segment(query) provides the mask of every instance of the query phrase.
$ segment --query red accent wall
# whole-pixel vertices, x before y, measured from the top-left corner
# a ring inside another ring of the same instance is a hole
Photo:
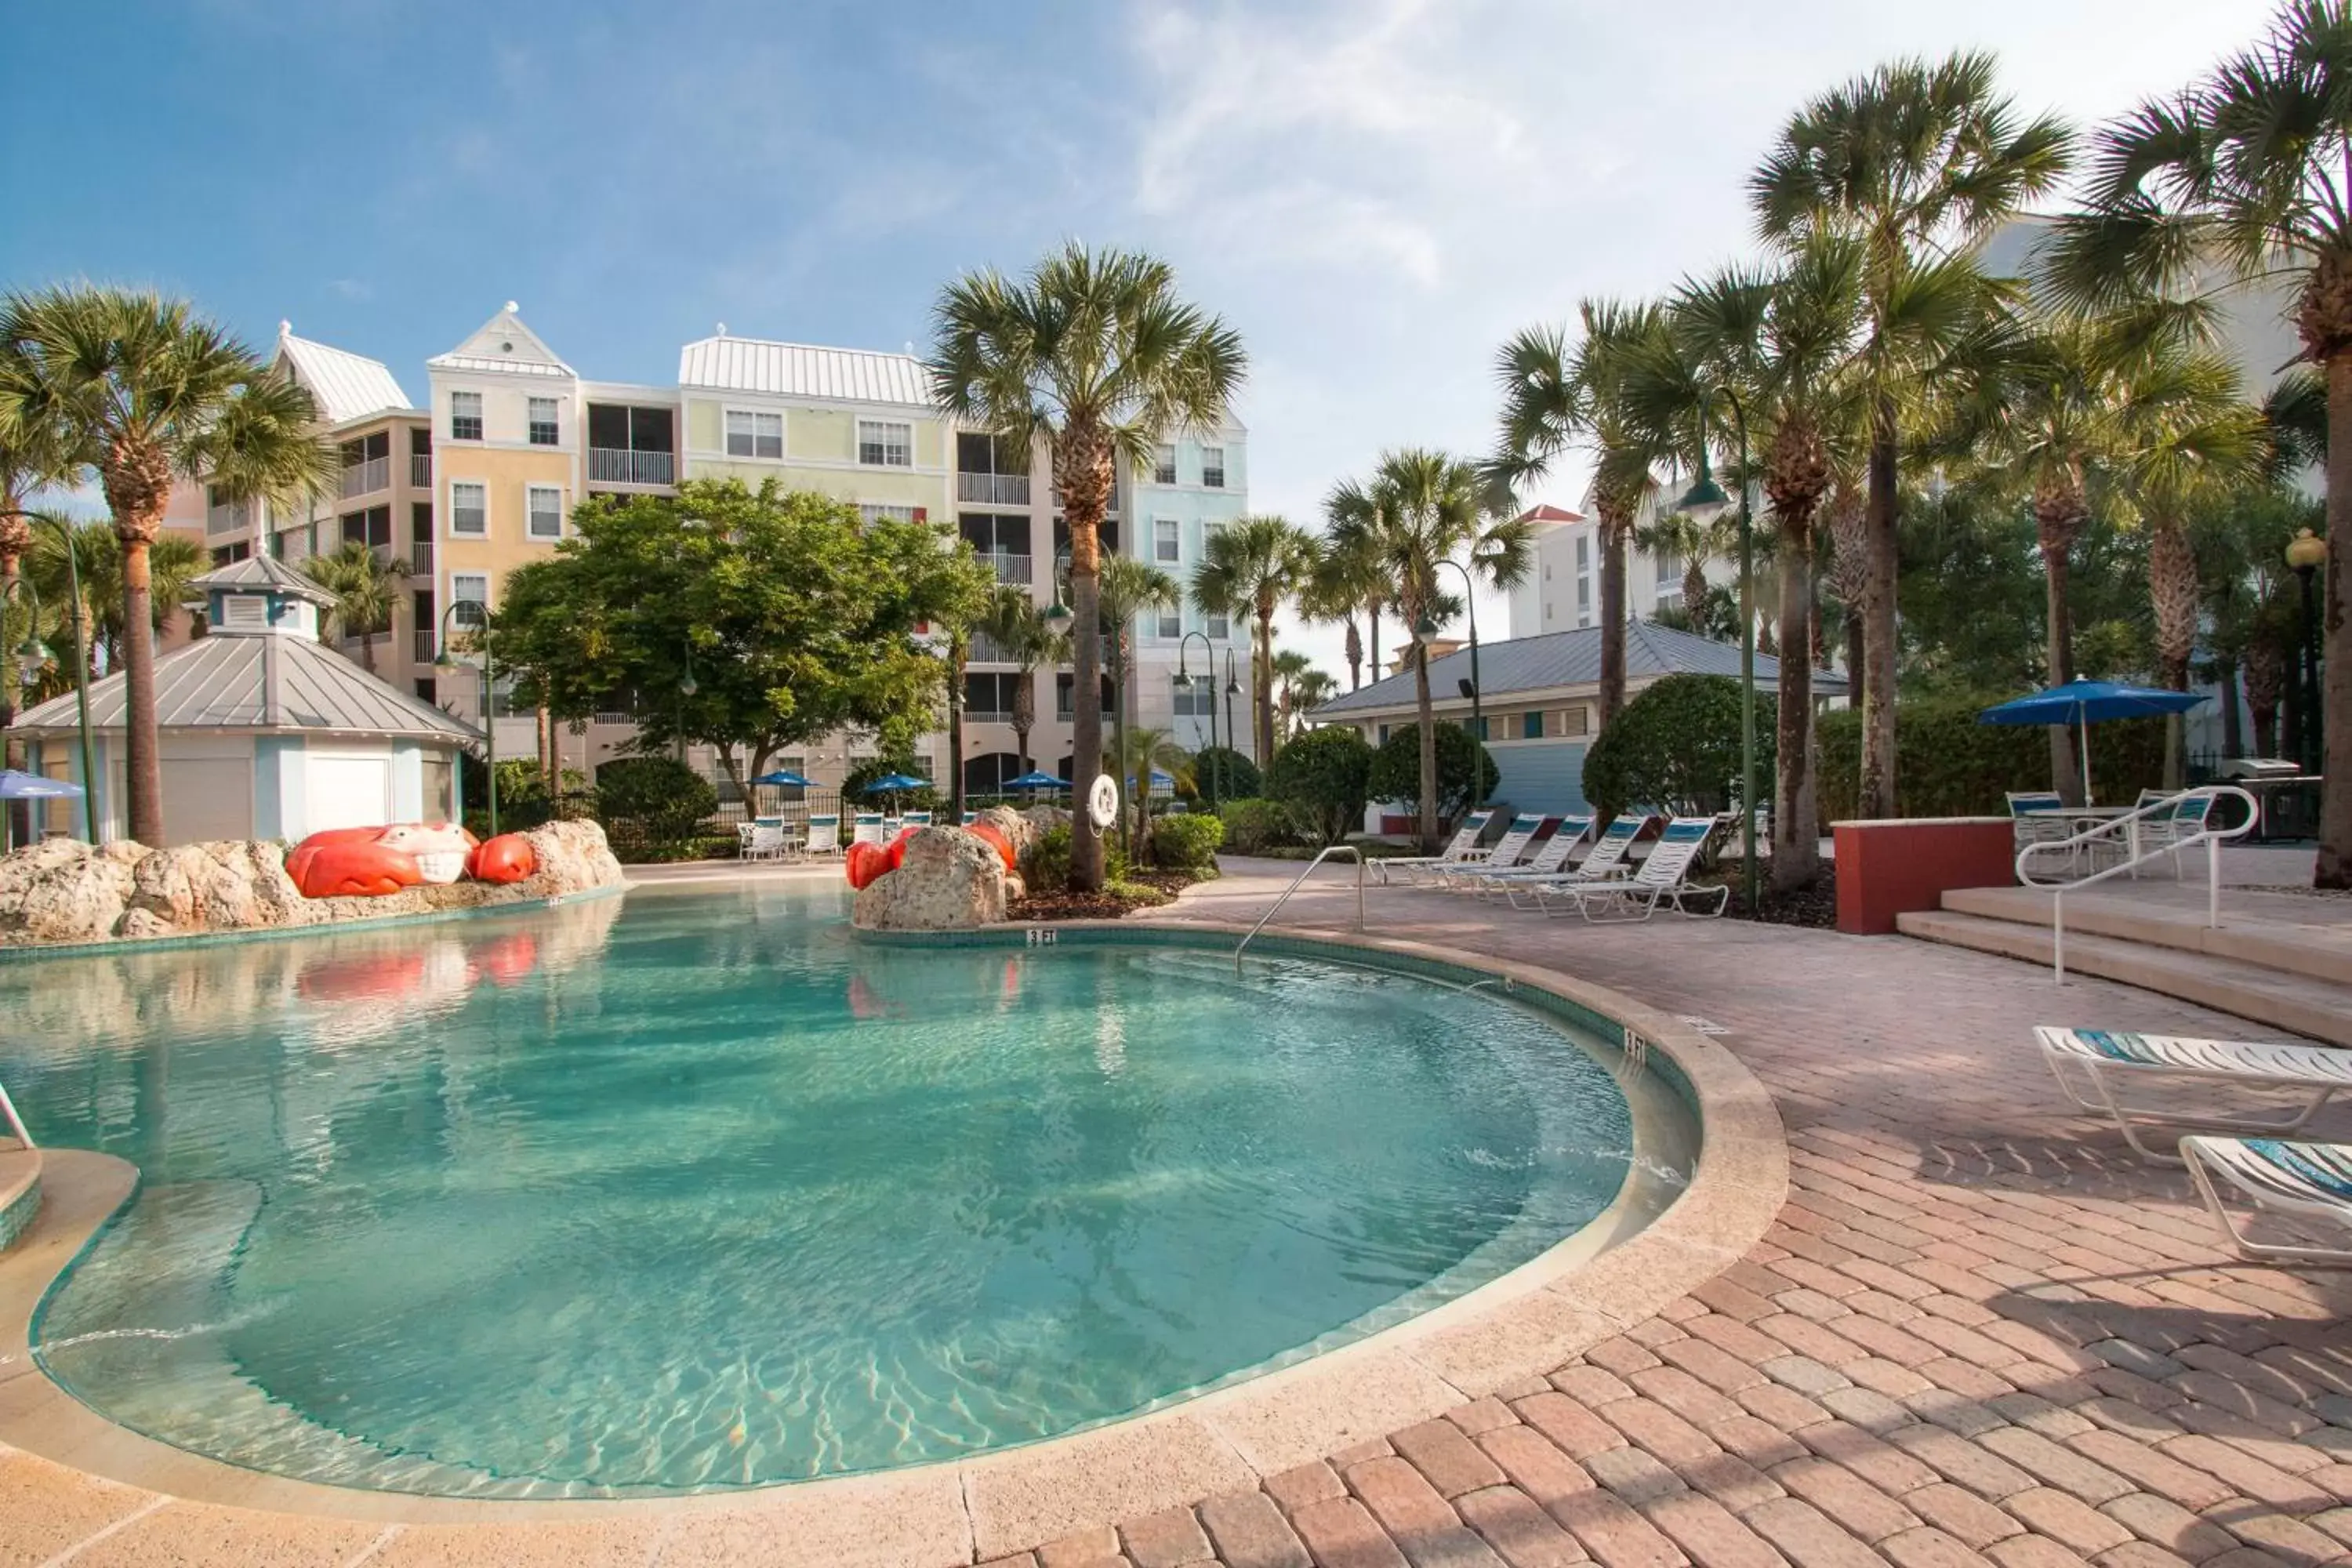
[[[2007,817],[1843,821],[1833,825],[1838,930],[1850,934],[1884,934],[1895,931],[1897,913],[1938,909],[1942,893],[1952,889],[2014,885],[2014,849],[2011,823]]]

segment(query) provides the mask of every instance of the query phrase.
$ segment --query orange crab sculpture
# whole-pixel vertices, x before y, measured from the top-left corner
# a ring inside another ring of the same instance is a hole
[[[409,824],[326,830],[306,837],[287,858],[287,873],[305,898],[385,896],[425,884],[450,884],[467,875],[478,880],[503,884],[520,881],[537,870],[535,853],[522,834],[504,834],[481,842],[464,827],[447,823]]]

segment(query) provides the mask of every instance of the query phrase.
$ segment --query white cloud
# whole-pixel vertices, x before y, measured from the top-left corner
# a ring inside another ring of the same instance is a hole
[[[376,294],[373,286],[366,280],[353,278],[339,278],[331,280],[328,285],[329,290],[341,299],[356,302],[365,302],[373,300]]]

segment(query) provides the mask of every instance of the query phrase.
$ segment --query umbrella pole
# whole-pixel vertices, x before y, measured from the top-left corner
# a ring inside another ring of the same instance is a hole
[[[2092,804],[2090,765],[2087,724],[2087,705],[2078,703],[2078,723],[2081,769],[2084,806],[2088,808]]]

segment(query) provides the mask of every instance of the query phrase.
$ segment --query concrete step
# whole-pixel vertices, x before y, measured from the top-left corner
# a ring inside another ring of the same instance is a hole
[[[2352,986],[2251,964],[2231,958],[2078,931],[2070,900],[2066,950],[2067,973],[2098,976],[2188,1001],[2282,1031],[2340,1046],[2352,1046]],[[1906,935],[2038,964],[2046,981],[2053,960],[2053,936],[2048,927],[1946,910],[1899,914],[1897,928]],[[2083,1017],[2067,1021],[2097,1027],[2099,1020]]]
[[[2080,932],[2210,956],[2352,987],[2352,922],[2328,924],[2325,918],[2337,913],[2335,902],[2297,899],[2314,919],[2301,920],[2252,914],[2242,907],[2256,896],[2223,889],[2220,927],[2208,928],[2201,889],[2186,889],[2166,902],[2157,900],[2169,890],[2158,888],[2138,896],[2086,891],[2067,897],[2064,920],[2070,941]],[[2052,922],[2052,895],[2042,889],[2013,887],[1954,889],[1943,895],[1942,905],[1948,911],[2048,928]],[[2284,895],[2259,895],[2273,910],[2284,903]]]

